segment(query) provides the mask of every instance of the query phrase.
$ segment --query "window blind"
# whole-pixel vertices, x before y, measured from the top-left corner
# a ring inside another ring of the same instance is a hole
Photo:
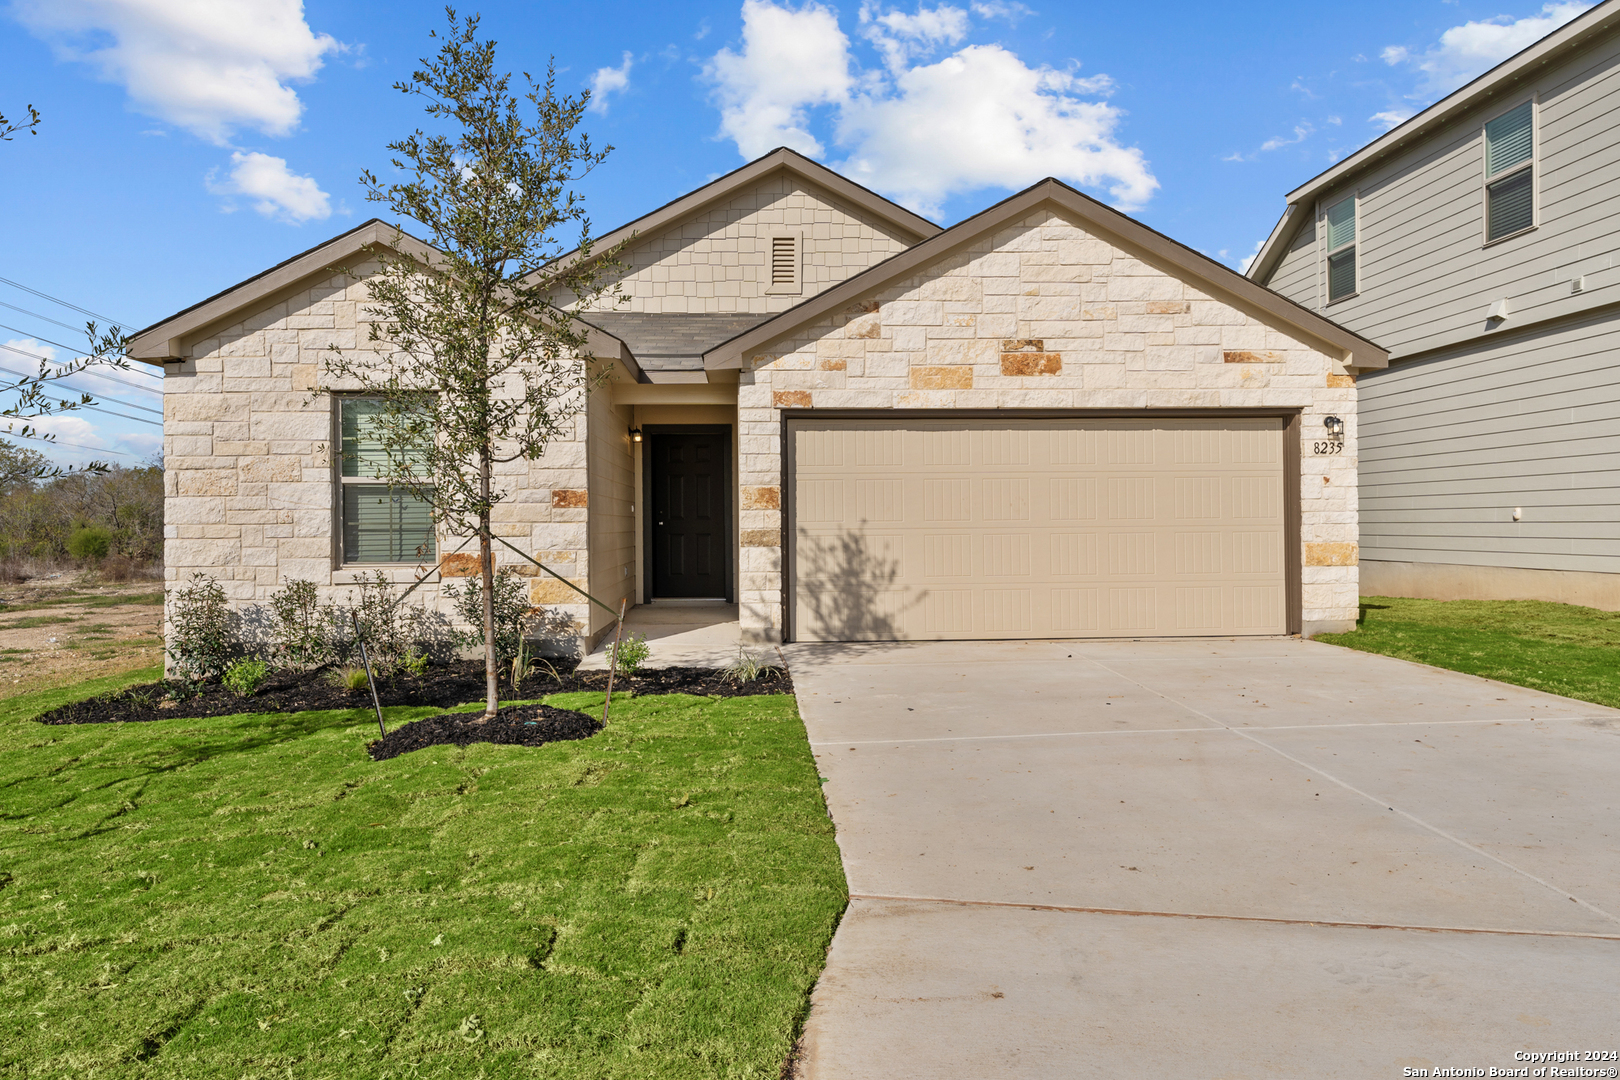
[[[1355,257],[1355,249],[1352,247],[1329,257],[1328,277],[1330,302],[1357,292]]]
[[[1530,227],[1534,222],[1533,177],[1531,169],[1526,169],[1487,186],[1487,240],[1495,240]]]
[[[433,525],[428,505],[401,489],[392,489],[385,485],[348,484],[343,486],[343,553],[345,563],[377,563],[406,562],[434,558],[435,542]]]
[[[1355,198],[1351,197],[1343,200],[1330,207],[1327,212],[1327,244],[1330,251],[1354,242],[1356,230]]]
[[[1485,125],[1486,140],[1487,174],[1493,176],[1502,171],[1531,159],[1533,155],[1533,125],[1532,102],[1526,102]]]

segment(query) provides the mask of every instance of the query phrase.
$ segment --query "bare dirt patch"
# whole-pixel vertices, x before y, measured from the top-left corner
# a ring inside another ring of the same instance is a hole
[[[0,584],[0,700],[31,691],[59,686],[162,663],[162,582],[155,579],[103,584],[87,571],[66,571],[51,577],[34,579],[21,584]]]

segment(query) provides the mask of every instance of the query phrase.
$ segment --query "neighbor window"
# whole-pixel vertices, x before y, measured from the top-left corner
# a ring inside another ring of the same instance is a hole
[[[1534,224],[1534,123],[1533,102],[1527,101],[1510,111],[1485,124],[1486,185],[1486,243],[1532,228]]]
[[[383,408],[382,403],[372,398],[343,398],[340,405],[341,448],[340,493],[342,560],[344,564],[411,563],[435,557],[435,532],[428,504],[403,488],[376,481],[386,472],[387,458],[375,423]]]
[[[1327,245],[1328,299],[1330,303],[1357,293],[1356,238],[1356,198],[1352,196],[1330,206],[1326,213],[1325,230]]]

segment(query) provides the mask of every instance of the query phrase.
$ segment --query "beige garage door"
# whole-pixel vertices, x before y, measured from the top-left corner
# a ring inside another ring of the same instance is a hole
[[[794,421],[791,425],[792,635],[804,641],[1281,634],[1286,628],[1282,420],[1272,419],[1201,420],[941,421]]]

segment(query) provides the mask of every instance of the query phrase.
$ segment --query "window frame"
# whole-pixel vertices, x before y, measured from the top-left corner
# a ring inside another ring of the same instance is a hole
[[[1322,204],[1320,210],[1320,233],[1323,250],[1323,284],[1324,308],[1359,296],[1361,287],[1361,262],[1359,255],[1361,233],[1359,188],[1341,197]],[[1354,274],[1354,287],[1348,292],[1335,298],[1332,293],[1332,258],[1346,251],[1351,251]],[[1331,211],[1347,202],[1352,204],[1352,239],[1348,242],[1334,247],[1330,246],[1330,233],[1329,216]]]
[[[1532,94],[1528,98],[1517,100],[1511,105],[1483,118],[1480,123],[1481,169],[1481,247],[1486,248],[1522,236],[1539,228],[1541,223],[1539,202],[1540,152],[1539,94]],[[1530,158],[1493,174],[1490,170],[1490,153],[1488,125],[1528,103],[1530,107]],[[1490,214],[1491,188],[1527,170],[1530,174],[1531,221],[1529,225],[1495,238],[1490,237]]]
[[[333,522],[332,554],[334,571],[379,568],[395,568],[422,564],[425,560],[437,563],[439,555],[440,539],[436,522],[431,528],[432,550],[428,555],[384,561],[348,561],[346,547],[345,493],[348,486],[382,486],[393,490],[397,485],[386,484],[373,477],[343,475],[343,410],[346,403],[380,400],[378,395],[359,392],[332,394],[333,406],[331,414],[332,436],[331,472],[333,483],[332,517]]]

